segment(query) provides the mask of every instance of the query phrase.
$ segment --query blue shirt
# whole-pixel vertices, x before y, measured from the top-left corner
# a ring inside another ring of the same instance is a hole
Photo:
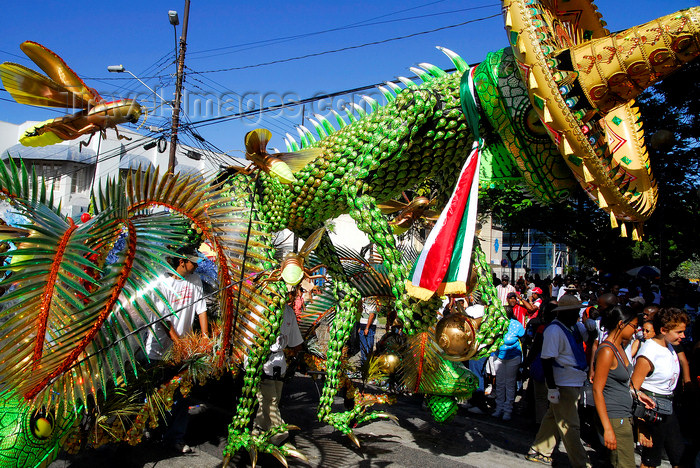
[[[504,340],[503,344],[496,353],[496,357],[503,360],[512,359],[518,357],[522,357],[522,350],[519,338],[525,335],[525,330],[522,324],[517,319],[511,319],[506,333],[503,338]]]

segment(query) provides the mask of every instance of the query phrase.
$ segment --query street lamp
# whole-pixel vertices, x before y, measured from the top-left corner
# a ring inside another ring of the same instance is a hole
[[[169,21],[171,25],[175,26],[179,25],[179,19],[177,11],[171,10],[169,12],[168,10],[168,15]]]
[[[125,69],[123,65],[113,65],[107,67],[108,72],[115,73],[127,73],[129,74],[138,81],[144,86],[148,89],[164,103],[169,105],[172,104],[159,95],[155,91],[139,78],[130,71]]]

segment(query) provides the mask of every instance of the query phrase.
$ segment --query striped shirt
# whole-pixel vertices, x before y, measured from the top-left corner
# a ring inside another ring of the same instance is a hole
[[[509,284],[505,287],[501,284],[499,284],[496,288],[498,296],[504,306],[508,304],[507,301],[507,295],[512,292],[516,292],[515,288],[513,285]]]

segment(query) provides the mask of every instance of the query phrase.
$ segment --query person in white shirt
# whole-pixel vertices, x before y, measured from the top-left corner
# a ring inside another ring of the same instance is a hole
[[[287,369],[287,365],[284,352],[284,348],[291,348],[298,351],[302,344],[303,340],[293,308],[286,303],[278,336],[270,348],[270,354],[263,366],[263,377],[256,395],[259,404],[254,424],[254,433],[261,433],[284,424],[279,408],[283,386],[283,382]],[[289,436],[287,431],[274,435],[270,440],[273,445],[280,445]]]
[[[146,353],[150,360],[161,360],[172,345],[193,331],[194,318],[198,319],[200,327],[205,336],[208,332],[208,320],[206,312],[206,303],[204,299],[202,282],[199,276],[194,272],[201,259],[194,249],[181,249],[178,253],[184,257],[173,257],[169,262],[176,273],[167,276],[162,282],[162,287],[167,305],[158,299],[156,303],[163,320],[152,326],[146,341]]]
[[[504,306],[508,305],[508,301],[507,298],[509,293],[515,293],[516,291],[515,287],[511,284],[509,284],[509,276],[503,275],[501,279],[501,284],[496,286],[497,294],[499,298]]]
[[[583,348],[583,342],[589,340],[588,331],[584,325],[578,321],[578,312],[583,305],[574,295],[563,295],[555,310],[558,316],[544,331],[541,359],[548,391],[549,408],[546,412],[534,441],[526,457],[528,460],[551,464],[551,456],[560,438],[564,443],[568,457],[572,467],[588,467],[590,464],[580,437],[580,423],[577,406],[583,384],[587,377],[587,368],[588,364]]]
[[[686,327],[689,323],[689,318],[682,310],[675,308],[663,308],[653,316],[652,321],[656,335],[643,343],[636,357],[635,367],[631,380],[634,389],[640,391],[656,400],[657,411],[665,416],[661,423],[649,424],[639,421],[639,440],[642,445],[642,468],[656,467],[660,465],[664,448],[673,467],[681,465],[684,447],[678,419],[673,411],[672,399],[680,374],[680,362],[673,346],[678,346],[683,338]]]
[[[201,278],[194,272],[201,258],[193,247],[186,247],[178,250],[179,257],[173,257],[168,260],[175,272],[163,280],[162,290],[167,304],[159,300],[155,302],[163,319],[153,324],[149,329],[145,352],[152,364],[161,361],[170,348],[184,337],[192,333],[194,320],[198,319],[202,333],[206,336],[208,332],[208,322]],[[163,441],[174,450],[181,453],[189,453],[193,450],[183,442],[189,419],[189,401],[176,391],[168,420],[168,428],[163,436]]]

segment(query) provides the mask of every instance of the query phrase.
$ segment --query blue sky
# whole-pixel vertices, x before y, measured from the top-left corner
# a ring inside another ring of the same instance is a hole
[[[411,75],[408,67],[421,62],[429,62],[445,68],[451,67],[451,62],[434,47],[440,45],[458,52],[470,63],[478,62],[490,51],[507,46],[498,2],[490,0],[459,1],[409,0],[394,2],[380,0],[347,2],[268,1],[248,2],[193,0],[191,8],[186,63],[192,73],[187,77],[185,86],[189,95],[188,119],[194,121],[237,111],[239,104],[260,106],[277,103],[279,99],[307,98],[322,93],[335,92]],[[167,18],[167,10],[177,10],[182,23],[185,1],[142,1],[94,2],[65,0],[60,2],[26,1],[3,5],[0,61],[12,61],[37,69],[21,52],[19,45],[24,39],[39,42],[60,55],[87,83],[107,98],[132,97],[136,93],[148,103],[149,91],[125,74],[109,74],[105,67],[121,63],[168,99],[173,98],[175,34]],[[197,128],[198,134],[221,149],[239,157],[245,132],[257,126],[268,127],[273,133],[272,146],[283,148],[281,136],[286,132],[295,133],[294,125],[301,122],[301,109],[291,109],[282,115],[265,115],[256,121],[232,120]],[[681,9],[699,5],[698,0],[622,0],[618,2],[603,0],[596,2],[611,31],[623,29]],[[18,123],[28,120],[43,120],[60,115],[52,110],[31,108],[7,101],[11,96],[0,90],[0,120]],[[213,70],[248,66],[409,35],[414,37],[346,51],[258,67],[209,73]],[[169,108],[162,107],[150,115],[145,125],[166,128],[169,124]],[[414,35],[421,32],[467,22],[471,23],[428,34]],[[343,104],[324,100],[320,113],[327,115],[329,106]],[[216,105],[212,111],[195,107],[198,101]],[[190,135],[183,135],[183,142],[196,143]],[[321,34],[309,34],[330,29],[336,30]],[[307,106],[305,118],[312,112]]]

